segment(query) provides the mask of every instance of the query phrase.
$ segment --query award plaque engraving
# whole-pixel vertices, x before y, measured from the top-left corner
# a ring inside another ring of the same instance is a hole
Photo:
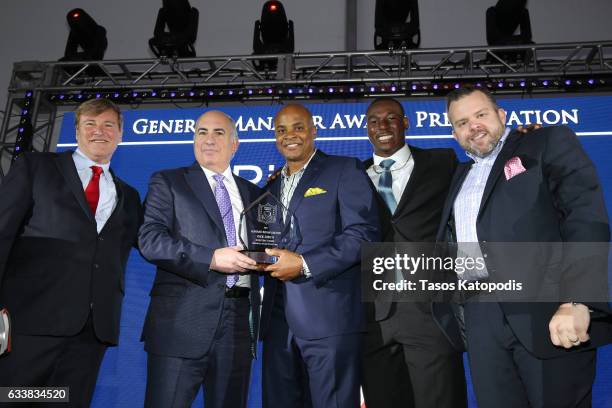
[[[268,255],[265,251],[266,248],[278,248],[294,250],[301,241],[297,220],[278,198],[268,191],[262,195],[244,209],[240,215],[239,232],[239,241],[245,249],[242,252],[257,262],[258,271],[262,272],[266,266],[277,262],[277,257]]]

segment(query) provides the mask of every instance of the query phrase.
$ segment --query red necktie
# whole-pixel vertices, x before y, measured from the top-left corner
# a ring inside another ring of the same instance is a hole
[[[100,194],[99,185],[100,176],[103,172],[102,168],[98,166],[91,166],[92,172],[93,172],[92,177],[89,182],[85,190],[86,199],[94,215],[95,216]]]

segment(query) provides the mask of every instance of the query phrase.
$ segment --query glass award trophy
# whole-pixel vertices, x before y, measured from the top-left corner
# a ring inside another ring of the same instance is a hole
[[[244,249],[242,252],[257,262],[258,271],[261,273],[266,266],[277,262],[277,257],[268,255],[265,251],[266,248],[279,248],[294,251],[301,241],[301,237],[297,221],[293,214],[286,208],[278,198],[268,191],[258,198],[244,209],[240,215],[239,234],[239,239]]]

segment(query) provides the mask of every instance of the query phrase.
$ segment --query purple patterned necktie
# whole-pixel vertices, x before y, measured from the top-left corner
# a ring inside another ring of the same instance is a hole
[[[216,174],[212,176],[216,182],[214,193],[222,218],[226,234],[227,242],[228,246],[236,246],[236,234],[233,214],[231,202],[229,194],[223,182],[224,178],[223,174]],[[231,274],[227,276],[226,285],[229,289],[234,286],[238,280],[238,274]]]

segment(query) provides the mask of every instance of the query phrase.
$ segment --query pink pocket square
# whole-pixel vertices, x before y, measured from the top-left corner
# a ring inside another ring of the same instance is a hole
[[[523,165],[520,158],[517,156],[511,158],[505,163],[504,168],[504,173],[507,181],[514,177],[526,171],[525,167]]]

